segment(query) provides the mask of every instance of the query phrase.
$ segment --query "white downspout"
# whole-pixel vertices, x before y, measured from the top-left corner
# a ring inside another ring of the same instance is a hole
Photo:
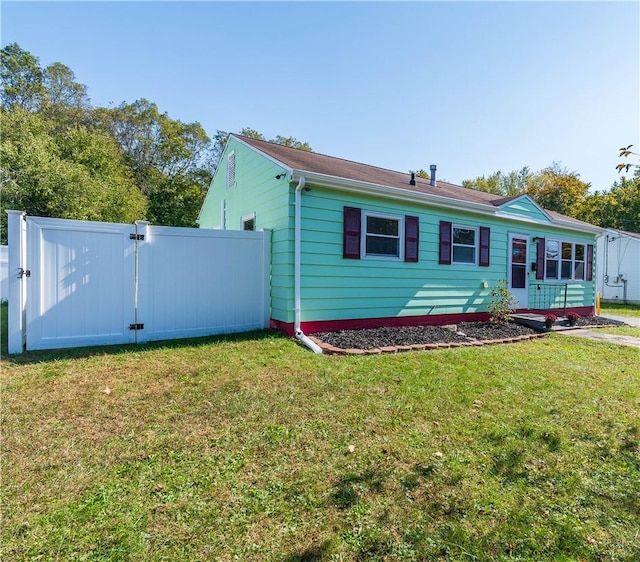
[[[301,297],[300,298],[301,290],[301,193],[305,185],[305,180],[304,176],[299,176],[298,184],[295,189],[294,210],[294,332],[297,339],[308,348],[317,354],[321,354],[322,350],[319,346],[310,340],[303,332],[300,327]]]

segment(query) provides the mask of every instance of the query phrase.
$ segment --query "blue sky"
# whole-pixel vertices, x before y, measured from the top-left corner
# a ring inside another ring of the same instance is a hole
[[[534,171],[558,161],[598,189],[608,189],[617,178],[618,147],[640,143],[640,3],[634,2],[361,2],[1,2],[1,45],[16,42],[39,58],[43,66],[58,61],[70,67],[87,88],[94,106],[148,98],[175,119],[200,122],[211,136],[217,129],[236,131],[249,126],[272,138],[279,134],[307,142],[318,152],[401,171],[438,165],[438,177],[455,183],[499,170],[507,172],[527,165]]]

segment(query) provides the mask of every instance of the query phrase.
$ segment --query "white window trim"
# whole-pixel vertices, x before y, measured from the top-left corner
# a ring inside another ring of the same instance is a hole
[[[221,230],[226,230],[226,200],[222,199],[220,203],[220,225],[218,228]]]
[[[545,267],[545,281],[552,281],[562,283],[586,283],[587,255],[587,242],[576,242],[564,239],[549,238],[545,240],[545,257],[544,261]],[[550,277],[546,274],[548,273],[546,251],[548,242],[554,242],[558,243],[558,248],[557,269],[558,277]],[[563,259],[562,254],[562,243],[567,244],[571,244],[571,278],[566,278],[562,277],[562,263],[569,260]],[[583,278],[579,279],[575,278],[575,267],[576,263],[583,263]],[[576,248],[578,245],[583,246],[584,260],[575,260]]]
[[[242,216],[240,220],[240,230],[244,230],[245,223],[251,220],[255,221],[254,222],[254,229],[255,231],[256,223],[255,225],[256,214],[257,213],[253,212],[252,213]]]
[[[361,259],[387,261],[404,261],[404,216],[377,212],[373,211],[361,210]],[[367,222],[367,217],[371,217],[394,220],[398,222],[398,256],[371,254],[366,254]]]
[[[477,266],[479,262],[479,227],[477,227],[459,224],[452,224],[451,231],[451,263],[453,264],[467,266]],[[475,232],[474,241],[474,245],[458,244],[454,243],[454,231],[457,227],[459,229],[472,230]],[[463,262],[454,260],[454,248],[455,246],[468,248],[473,246],[474,250],[474,262]]]
[[[572,269],[571,269],[573,280],[577,282],[586,282],[587,258],[587,243],[577,242],[573,243],[572,252]],[[575,278],[576,264],[581,263],[583,264],[582,272],[582,279]],[[576,260],[576,252],[577,246],[583,246],[583,260]]]

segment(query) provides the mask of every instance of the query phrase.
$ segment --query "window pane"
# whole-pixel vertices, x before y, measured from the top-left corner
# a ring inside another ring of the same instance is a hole
[[[514,238],[512,242],[512,263],[524,264],[526,261],[526,240],[518,239]]]
[[[549,278],[553,279],[557,279],[558,275],[558,261],[556,260],[547,260],[546,263],[546,277]]]
[[[475,263],[475,248],[467,246],[453,246],[453,262],[458,263]]]
[[[584,261],[585,257],[585,246],[580,244],[579,244],[575,246],[575,259],[579,261]]]
[[[572,244],[563,242],[562,245],[562,258],[564,259],[571,260],[572,258]]]
[[[584,263],[582,262],[576,262],[575,265],[575,270],[574,279],[580,280],[584,280]]]
[[[522,288],[526,288],[526,266],[518,265],[513,264],[512,267],[511,288],[517,289]]]
[[[556,241],[546,241],[546,256],[547,260],[557,260],[559,251],[559,243]]]
[[[476,231],[472,229],[459,228],[455,227],[453,229],[453,243],[456,244],[475,245],[475,235]]]
[[[395,219],[367,216],[367,234],[378,234],[392,236],[398,236],[399,230],[399,221]]]
[[[562,260],[561,269],[561,275],[562,279],[571,279],[572,266],[572,262],[569,260]]]
[[[366,236],[366,255],[380,255],[399,256],[399,238],[392,238],[372,236]]]

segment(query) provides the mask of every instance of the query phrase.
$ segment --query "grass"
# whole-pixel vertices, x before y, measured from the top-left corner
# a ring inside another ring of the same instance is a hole
[[[625,304],[619,303],[606,302],[601,304],[601,315],[604,316],[610,315],[630,317],[640,317],[640,305]]]
[[[279,334],[260,332],[238,336],[159,344],[25,354],[2,364],[2,560],[261,560],[298,561],[417,560],[636,560],[640,558],[640,391],[637,349],[557,335],[518,344],[368,357],[315,356]]]
[[[640,338],[640,327],[628,326],[620,326],[618,327],[601,327],[597,328],[597,331],[603,333],[608,333],[616,335],[621,335]]]

